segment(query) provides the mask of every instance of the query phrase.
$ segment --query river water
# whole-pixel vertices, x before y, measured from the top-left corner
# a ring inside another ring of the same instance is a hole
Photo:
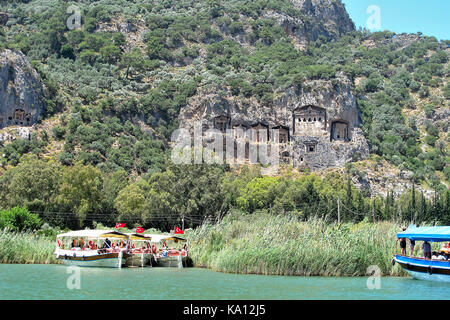
[[[1,264],[0,269],[0,299],[43,299],[48,300],[59,299],[162,299],[166,300],[177,299],[209,300],[232,299],[266,300],[271,299],[347,299],[351,300],[366,299],[448,299],[450,295],[450,284],[443,284],[397,277],[381,277],[377,290],[377,283],[368,278],[322,277],[295,277],[227,274],[199,268],[126,268],[120,269],[98,268],[82,268],[74,269],[61,265],[15,265]]]

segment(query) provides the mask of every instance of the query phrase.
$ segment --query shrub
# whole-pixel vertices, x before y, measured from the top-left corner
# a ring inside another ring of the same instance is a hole
[[[38,229],[41,225],[41,221],[37,215],[29,212],[28,209],[20,207],[15,207],[9,210],[5,210],[0,212],[0,229],[7,228],[14,232],[18,232]]]

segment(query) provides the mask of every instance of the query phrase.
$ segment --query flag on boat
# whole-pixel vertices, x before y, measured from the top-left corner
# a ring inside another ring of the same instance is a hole
[[[140,227],[137,227],[136,232],[137,233],[144,233],[144,229]]]
[[[126,225],[126,223],[117,223],[115,229],[120,228],[124,228]]]
[[[176,226],[175,227],[175,234],[184,234],[184,231],[179,228]]]

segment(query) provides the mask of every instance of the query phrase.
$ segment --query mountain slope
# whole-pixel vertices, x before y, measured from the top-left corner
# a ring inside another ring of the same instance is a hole
[[[38,71],[51,94],[43,121],[31,128],[32,136],[29,141],[3,141],[4,167],[16,166],[22,154],[31,152],[54,159],[69,167],[78,161],[96,166],[107,173],[122,169],[135,175],[163,170],[171,132],[180,125],[178,117],[183,108],[212,92],[227,100],[254,108],[276,108],[286,91],[296,91],[311,82],[319,80],[336,82],[340,72],[350,79],[352,94],[356,96],[362,119],[362,130],[369,143],[372,158],[354,166],[371,176],[370,168],[381,159],[387,160],[393,167],[408,173],[405,181],[415,180],[425,189],[446,188],[450,179],[448,123],[449,109],[449,42],[438,42],[435,38],[416,35],[397,35],[387,32],[370,34],[356,31],[340,0],[268,1],[134,1],[108,0],[77,3],[82,17],[81,29],[69,30],[66,25],[68,3],[50,0],[36,0],[25,3],[7,4],[2,9],[0,34],[2,46],[23,52]],[[374,173],[378,180],[386,173]],[[12,128],[3,129],[13,135]],[[380,185],[374,178],[372,184]]]

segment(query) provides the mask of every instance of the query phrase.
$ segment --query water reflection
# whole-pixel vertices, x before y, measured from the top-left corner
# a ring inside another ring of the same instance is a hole
[[[80,289],[68,289],[66,283],[68,276],[65,265],[0,265],[0,299],[115,299],[118,291],[123,299],[254,299],[258,300],[273,299],[349,299],[353,300],[364,299],[447,299],[450,295],[450,284],[444,284],[415,280],[407,278],[381,277],[381,289],[370,290],[367,286],[367,278],[305,277],[242,275],[219,273],[205,269],[189,268],[132,268],[128,269],[84,268],[80,269],[81,283]]]

